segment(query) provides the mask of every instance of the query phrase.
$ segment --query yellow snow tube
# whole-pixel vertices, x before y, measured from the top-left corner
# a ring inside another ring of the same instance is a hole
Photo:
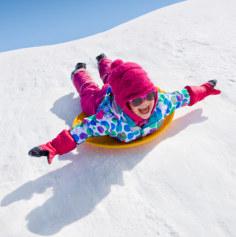
[[[145,144],[151,141],[162,133],[168,128],[171,123],[174,116],[174,111],[173,113],[167,116],[164,120],[161,126],[161,127],[151,134],[148,135],[144,137],[141,137],[135,140],[128,143],[122,142],[116,139],[109,136],[105,136],[91,137],[86,140],[86,142],[92,145],[105,148],[116,149],[127,148],[134,147]],[[82,122],[83,118],[87,117],[85,113],[81,113],[75,118],[73,122],[72,127],[76,126]]]

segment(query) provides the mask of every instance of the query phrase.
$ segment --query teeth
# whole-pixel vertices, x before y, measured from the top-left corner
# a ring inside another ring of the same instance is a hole
[[[146,109],[150,106],[144,106],[146,107],[141,107],[138,109],[142,110]]]
[[[142,108],[139,109],[140,113],[145,114],[149,112],[149,106],[142,109]]]

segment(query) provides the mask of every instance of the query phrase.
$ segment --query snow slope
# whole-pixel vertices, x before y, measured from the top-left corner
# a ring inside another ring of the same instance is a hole
[[[232,0],[190,0],[157,10],[101,34],[71,42],[56,45],[12,51],[0,54],[0,104],[1,126],[0,145],[1,149],[0,168],[1,177],[0,188],[0,218],[1,236],[8,237],[22,236],[26,237],[37,236],[102,236],[106,237],[135,236],[209,237],[236,236],[236,150],[235,145],[236,135],[236,69],[236,3]],[[27,156],[28,150],[32,147],[47,141],[63,129],[70,126],[75,115],[81,111],[78,97],[70,81],[70,73],[77,61],[87,62],[89,71],[98,83],[101,84],[96,67],[95,56],[104,51],[112,59],[121,58],[138,62],[146,69],[154,82],[162,88],[169,91],[180,89],[186,85],[197,85],[211,79],[218,79],[218,88],[222,89],[222,95],[209,98],[195,106],[181,109],[176,112],[175,120],[168,131],[150,144],[127,150],[112,151],[92,147],[86,144],[80,145],[76,151],[56,159],[52,165],[48,166],[45,159],[34,159]]]

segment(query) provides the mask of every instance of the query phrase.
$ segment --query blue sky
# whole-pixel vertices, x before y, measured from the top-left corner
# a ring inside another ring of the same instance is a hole
[[[120,24],[154,10],[180,1],[182,0],[119,0],[115,1],[101,0],[76,0],[0,0],[0,52],[21,48],[44,45],[59,43],[77,39],[110,29]]]

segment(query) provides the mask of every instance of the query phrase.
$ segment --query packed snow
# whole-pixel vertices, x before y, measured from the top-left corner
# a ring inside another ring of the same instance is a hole
[[[114,237],[152,236],[171,237],[211,237],[236,236],[236,106],[236,2],[232,0],[188,0],[152,12],[105,32],[79,40],[56,45],[23,49],[0,53],[0,95],[1,132],[0,141],[1,149],[0,170],[1,174],[0,191],[0,216],[1,236],[8,237],[54,236],[87,237],[95,236]],[[48,165],[45,158],[31,158],[27,154],[30,148],[48,141],[65,128],[69,128],[75,116],[81,112],[80,101],[70,79],[70,74],[75,64],[80,61],[87,63],[87,67],[94,79],[102,86],[97,69],[95,57],[103,52],[113,59],[120,58],[141,64],[148,73],[156,85],[167,91],[182,89],[185,85],[198,85],[212,79],[218,80],[217,88],[222,90],[222,95],[209,97],[195,106],[182,108],[176,111],[174,121],[166,132],[150,143],[140,147],[121,150],[110,150],[93,147],[85,143],[79,146],[77,150],[55,159],[52,165]]]

